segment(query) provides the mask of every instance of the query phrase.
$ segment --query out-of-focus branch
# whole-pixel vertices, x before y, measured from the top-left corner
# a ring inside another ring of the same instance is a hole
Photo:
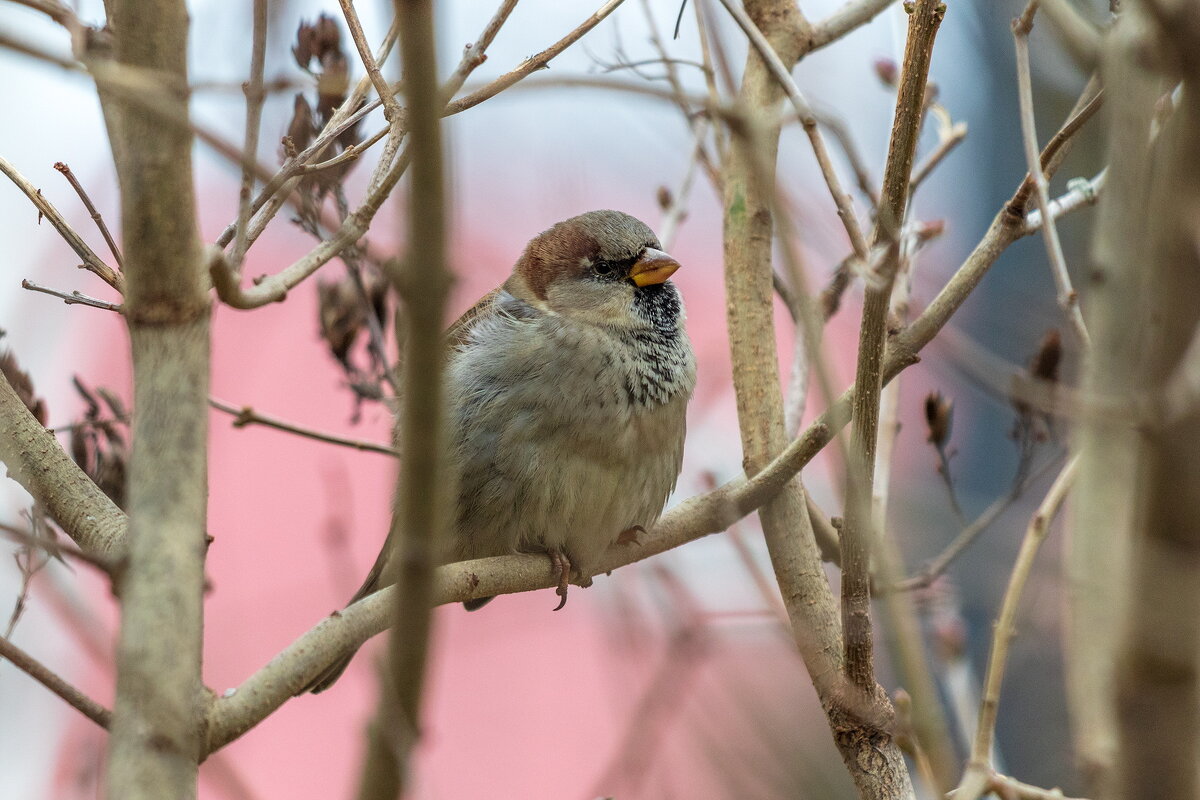
[[[868,256],[867,244],[850,197],[844,189],[830,157],[816,117],[791,77],[790,72],[769,42],[736,0],[719,0],[750,40],[753,47],[773,77],[780,85],[793,106],[810,141],[828,189],[832,196],[853,250],[859,258],[865,261]]]
[[[6,638],[0,637],[0,659],[5,659],[40,683],[71,706],[103,728],[109,729],[113,713],[86,695]]]
[[[843,7],[832,13],[825,19],[812,25],[805,46],[805,53],[818,49],[834,42],[845,36],[857,28],[868,23],[896,0],[849,0]]]
[[[413,173],[407,211],[408,251],[403,261],[388,262],[388,275],[403,303],[396,320],[397,338],[402,354],[404,392],[399,427],[406,467],[399,476],[396,509],[385,546],[391,549],[389,562],[384,568],[385,579],[395,583],[393,602],[396,625],[389,637],[387,661],[380,671],[380,701],[367,732],[367,747],[357,795],[362,800],[391,800],[404,794],[410,754],[420,735],[420,718],[435,586],[434,567],[442,561],[451,518],[443,424],[444,312],[452,280],[446,261],[447,215],[440,121],[442,102],[438,84],[433,0],[396,0],[394,5],[400,29]]]
[[[106,773],[107,796],[127,798],[195,797],[203,733],[201,665],[207,492],[207,402],[210,361],[210,296],[196,220],[191,154],[193,143],[187,105],[188,12],[182,0],[113,0],[114,64],[155,76],[164,115],[182,122],[165,125],[133,98],[97,84],[120,185],[126,285],[124,315],[129,328],[134,376],[134,409],[128,479],[129,557],[120,582],[121,620],[117,658],[117,686]]]
[[[252,44],[249,81],[244,85],[246,108],[242,174],[239,192],[239,207],[231,261],[236,266],[241,264],[247,247],[247,231],[251,214],[251,198],[254,182],[262,113],[265,97],[263,82],[268,17],[267,12],[267,0],[253,0]]]
[[[1111,355],[1131,359],[1132,386],[1161,392],[1178,370],[1200,328],[1200,231],[1195,210],[1200,206],[1200,109],[1193,101],[1178,103],[1169,117],[1147,108],[1181,79],[1184,97],[1194,90],[1200,67],[1200,30],[1192,4],[1171,0],[1126,2],[1114,28],[1121,28],[1119,49],[1105,50],[1105,79],[1113,102],[1110,182],[1095,229],[1111,223],[1095,266],[1094,284],[1113,272],[1119,284],[1135,283],[1137,296],[1121,298],[1106,294],[1105,326],[1120,325],[1132,341]],[[1200,462],[1194,456],[1200,446],[1200,409],[1193,406],[1178,416],[1145,426],[1130,426],[1118,440],[1131,448],[1119,456],[1133,471],[1132,539],[1123,577],[1128,581],[1128,602],[1115,653],[1115,702],[1118,736],[1110,798],[1187,798],[1200,796],[1200,762],[1194,757],[1200,744],[1200,558]],[[1146,85],[1154,87],[1150,99],[1131,94]],[[1132,136],[1138,153],[1119,150]],[[1106,340],[1118,336],[1118,329],[1108,328]],[[1146,52],[1161,54],[1162,59],[1145,59]]]
[[[238,406],[210,397],[209,406],[234,416],[233,427],[242,427],[256,424],[319,441],[349,447],[358,450],[399,457],[399,451],[391,447],[371,442],[343,437],[315,430],[291,423],[269,415],[263,414],[248,406]]]
[[[958,800],[977,800],[987,790],[993,770],[991,760],[1000,695],[1010,643],[1015,633],[1015,621],[1021,595],[1031,572],[1035,558],[1073,482],[1079,462],[1077,455],[1064,466],[1029,523],[1007,587],[995,627],[985,682],[981,707],[966,773],[953,795]]]
[[[1029,173],[1034,179],[1036,205],[1043,213],[1043,236],[1054,279],[1058,290],[1057,300],[1060,307],[1067,316],[1081,342],[1087,347],[1091,343],[1066,263],[1053,215],[1044,213],[1050,204],[1048,180],[1041,168],[1037,140],[1029,62],[1028,37],[1038,0],[1031,0],[1025,12],[1013,22],[1013,28],[1022,136]]]
[[[535,71],[545,68],[551,60],[577,41],[615,10],[624,0],[608,0],[596,11],[565,36],[546,49],[526,59],[514,69],[504,74],[477,90],[450,103],[446,109],[446,115],[456,114],[479,104],[520,81]]]

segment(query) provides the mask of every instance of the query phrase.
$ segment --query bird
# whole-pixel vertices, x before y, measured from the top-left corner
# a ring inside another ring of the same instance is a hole
[[[546,553],[558,577],[559,610],[565,605],[569,580],[588,587],[609,544],[630,541],[657,521],[681,471],[686,425],[684,416],[696,382],[696,362],[686,330],[683,300],[670,278],[680,267],[646,224],[623,212],[599,209],[562,221],[531,239],[502,286],[488,293],[447,330],[446,401],[449,461],[458,481],[448,560],[465,560],[516,553]],[[387,542],[352,603],[384,587],[391,545]],[[303,690],[316,693],[330,688],[354,653],[337,660]],[[492,597],[464,602],[468,610],[478,609]]]

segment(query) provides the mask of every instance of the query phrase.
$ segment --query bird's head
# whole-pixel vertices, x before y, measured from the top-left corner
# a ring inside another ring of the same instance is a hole
[[[512,294],[534,305],[583,322],[626,328],[648,327],[674,321],[680,309],[677,291],[668,279],[681,265],[664,251],[657,238],[647,225],[633,217],[618,211],[602,210],[586,213],[558,223],[532,240],[517,263],[506,287]]]

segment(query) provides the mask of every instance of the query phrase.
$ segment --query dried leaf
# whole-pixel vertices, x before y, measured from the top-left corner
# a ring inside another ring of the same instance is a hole
[[[0,370],[9,383],[27,408],[41,425],[46,426],[47,410],[44,401],[36,395],[36,391],[30,376],[20,368],[14,353],[6,349],[0,356]]]

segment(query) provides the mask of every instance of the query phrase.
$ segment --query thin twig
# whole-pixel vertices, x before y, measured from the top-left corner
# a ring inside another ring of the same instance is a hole
[[[367,41],[352,0],[338,0],[350,33],[360,57],[362,63],[384,107],[384,116],[392,126],[401,126],[403,121],[403,111],[394,95],[394,91],[383,76]]]
[[[1039,549],[1073,482],[1080,458],[1076,455],[1062,469],[1029,523],[1006,590],[994,631],[980,711],[967,770],[958,789],[954,793],[955,800],[977,800],[986,790],[993,768],[991,760],[1000,693],[1011,640],[1015,634],[1015,622],[1020,599]]]
[[[965,138],[968,132],[968,125],[964,122],[960,122],[953,125],[941,138],[935,150],[928,155],[925,160],[914,169],[912,178],[910,191],[914,192],[952,150],[958,146]]]
[[[74,558],[102,572],[111,577],[119,571],[119,563],[99,553],[87,552],[73,545],[34,535],[16,526],[0,523],[0,529],[10,538],[26,546],[40,548],[52,557],[68,556]],[[4,638],[11,637],[11,625]]]
[[[252,46],[249,82],[243,85],[246,102],[246,112],[241,183],[239,191],[239,206],[234,239],[234,246],[229,260],[235,270],[239,270],[248,246],[247,235],[251,212],[251,197],[254,185],[262,112],[265,99],[263,80],[268,19],[267,0],[253,0]]]
[[[55,162],[54,168],[64,175],[83,203],[107,244],[119,270],[123,264],[122,256],[113,236],[88,194],[68,165],[62,162]]]
[[[1041,168],[1034,115],[1029,59],[1028,36],[1039,0],[1031,0],[1025,11],[1012,25],[1014,39],[1022,135],[1028,170],[1033,177],[1037,207],[1043,210],[1043,236],[1058,291],[1057,302],[1071,322],[1081,342],[1090,347],[1090,338],[1079,307],[1078,296],[1072,284],[1053,216],[1044,213],[1049,206],[1048,180]]]
[[[608,0],[596,11],[565,36],[546,49],[526,59],[514,69],[495,79],[485,86],[448,104],[445,115],[456,114],[479,104],[520,81],[535,71],[545,68],[551,60],[560,54],[608,16],[621,4],[624,0]]]
[[[1084,206],[1094,205],[1098,201],[1107,177],[1107,167],[1090,179],[1078,178],[1067,182],[1068,191],[1056,198],[1051,200],[1049,204],[1051,218],[1055,219]],[[1027,215],[1022,235],[1031,235],[1041,229],[1043,216],[1040,209],[1035,209]]]
[[[1068,119],[1042,149],[1039,161],[1042,171],[1047,179],[1051,177],[1057,169],[1065,155],[1074,136],[1102,107],[1104,95],[1097,78],[1093,76],[1083,91],[1074,110]],[[1031,171],[1025,177],[1007,206],[1008,213],[1020,216],[1026,215],[1030,196],[1035,190],[1035,179]]]
[[[215,261],[213,267],[214,283],[222,300],[237,308],[249,309],[284,299],[288,291],[360,238],[380,205],[388,196],[409,165],[407,153],[402,151],[394,163],[387,153],[381,158],[369,180],[367,197],[356,212],[340,223],[337,233],[290,267],[275,275],[262,279],[252,289],[241,289],[239,276],[228,264]],[[257,215],[248,233],[248,242],[254,242],[284,203],[293,202],[295,182],[306,172],[308,162],[322,153],[330,141],[355,124],[383,101],[377,100],[340,119],[339,115],[348,107],[344,102],[312,145],[286,164],[269,182],[252,205]],[[515,5],[516,0],[506,0],[487,25],[474,45],[466,49],[459,66],[439,91],[443,97],[453,94],[474,69],[486,59],[486,50]],[[403,129],[390,123],[387,127],[351,149],[355,159],[369,146],[390,133],[390,142],[399,143]],[[224,248],[233,238],[235,226],[230,225],[217,240],[216,245]],[[324,168],[340,162],[338,156],[312,168]],[[390,46],[389,38],[379,50],[385,54]],[[388,37],[393,36],[397,27],[393,25]],[[565,46],[561,41],[553,47]],[[446,110],[442,114],[456,113]]]
[[[348,447],[358,450],[399,457],[401,452],[391,447],[361,440],[353,439],[311,429],[258,412],[249,406],[238,406],[210,396],[209,403],[211,407],[235,417],[233,426],[238,428],[250,425],[260,425],[322,442]]]
[[[372,220],[408,166],[409,160],[405,151],[395,162],[379,185],[345,221],[331,238],[320,244],[300,259],[278,273],[263,278],[253,287],[243,289],[238,276],[224,258],[215,258],[210,265],[210,272],[219,297],[231,307],[247,310],[285,299],[288,292],[330,260],[340,254],[344,248],[355,244],[366,232]]]
[[[43,197],[42,192],[35,187],[5,159],[0,155],[0,172],[4,173],[28,198],[38,210],[39,218],[45,216],[64,240],[84,261],[84,267],[98,276],[106,283],[119,292],[124,294],[124,277],[105,263],[86,243],[82,238],[49,201]]]
[[[846,4],[823,20],[813,25],[807,46],[808,52],[818,49],[840,39],[855,29],[867,23],[889,6],[896,0],[848,0]]]
[[[842,530],[842,612],[847,676],[857,690],[869,696],[875,691],[872,629],[870,615],[870,553],[876,536],[871,508],[879,422],[879,407],[884,378],[887,319],[893,286],[900,259],[900,235],[908,201],[913,158],[920,129],[933,45],[946,7],[937,0],[918,0],[910,17],[891,137],[872,244],[884,247],[888,256],[878,273],[879,282],[867,282],[861,321],[856,375],[851,452],[848,462],[846,514]]]
[[[123,313],[123,305],[115,304],[85,295],[77,290],[66,293],[47,287],[42,286],[26,279],[22,279],[21,287],[25,289],[50,295],[62,299],[67,305],[78,304],[116,312]]]
[[[741,28],[774,77],[780,84],[791,102],[810,141],[828,189],[833,198],[855,254],[864,261],[868,258],[868,246],[851,199],[845,190],[829,155],[815,115],[776,52],[738,2],[734,0],[719,0]]]
[[[899,581],[890,588],[894,591],[906,591],[927,588],[948,569],[951,564],[1003,513],[1020,497],[1028,486],[1043,475],[1056,463],[1058,459],[1050,459],[1028,475],[1011,491],[998,498],[973,520],[961,530],[939,555],[917,574]]]
[[[0,637],[0,656],[6,659],[98,725],[107,730],[111,725],[112,712],[89,697],[7,639]]]

